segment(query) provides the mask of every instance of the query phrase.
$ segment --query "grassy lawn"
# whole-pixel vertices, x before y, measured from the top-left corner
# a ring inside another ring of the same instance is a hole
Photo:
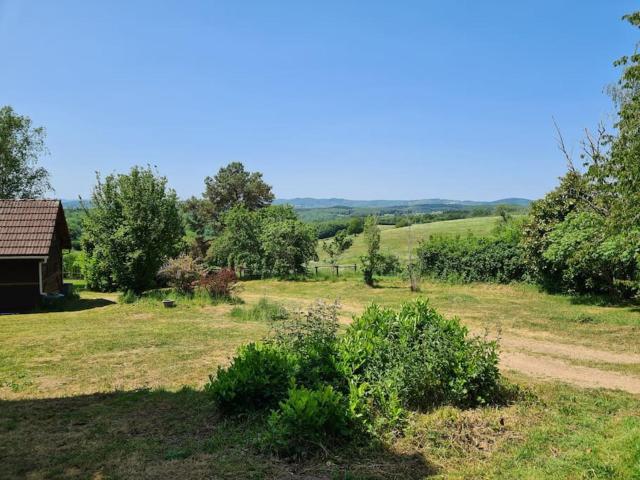
[[[245,281],[239,294],[247,304],[200,306],[183,302],[171,310],[151,301],[128,305],[114,303],[117,296],[87,292],[67,311],[0,316],[0,478],[426,478],[640,478],[640,397],[618,391],[592,390],[536,379],[505,369],[506,377],[524,387],[523,396],[510,406],[461,410],[447,407],[412,415],[406,435],[380,444],[329,451],[328,455],[294,463],[283,461],[261,452],[259,445],[264,418],[244,418],[234,422],[220,418],[201,388],[216,366],[226,362],[240,344],[263,337],[270,328],[266,321],[239,314],[264,297],[290,307],[303,307],[316,298],[340,299],[345,323],[371,301],[391,306],[413,297],[402,280],[387,279],[376,289],[366,288],[359,279],[343,278],[332,281],[283,282],[271,281]],[[544,295],[531,286],[453,285],[424,282],[421,293],[448,315],[457,315],[475,331],[485,328],[518,338],[559,339],[576,348],[596,348],[624,355],[639,354],[640,313],[633,307],[609,307],[577,302],[569,297]],[[599,367],[635,372],[636,366],[592,361]]]
[[[487,235],[492,231],[498,221],[498,217],[479,217],[419,224],[408,227],[396,228],[392,226],[381,225],[381,252],[386,253],[393,253],[403,259],[408,258],[408,251],[409,241],[412,236],[414,250],[419,241],[426,240],[433,235],[443,234],[452,235],[472,233],[476,235]],[[363,235],[355,236],[353,244],[340,258],[339,263],[344,264],[359,263],[359,257],[365,253],[365,247]],[[326,254],[319,247],[320,262],[326,262]]]

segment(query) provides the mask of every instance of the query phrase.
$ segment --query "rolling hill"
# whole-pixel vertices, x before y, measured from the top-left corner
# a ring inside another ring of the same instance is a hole
[[[391,253],[398,256],[405,261],[408,257],[410,239],[414,249],[414,251],[420,241],[427,240],[434,234],[457,235],[463,235],[470,233],[477,235],[488,235],[496,225],[499,217],[474,217],[465,219],[444,221],[422,224],[418,224],[408,227],[396,228],[392,226],[381,225],[381,252],[387,254]],[[355,236],[353,244],[340,258],[338,264],[350,264],[359,263],[359,257],[365,253],[365,246],[363,234]],[[326,255],[320,247],[318,250],[321,264],[325,264],[328,260]]]

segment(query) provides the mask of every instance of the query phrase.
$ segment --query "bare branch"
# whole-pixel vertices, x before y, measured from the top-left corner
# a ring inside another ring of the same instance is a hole
[[[552,117],[557,136],[556,137],[556,141],[559,149],[563,154],[567,162],[567,166],[570,171],[576,171],[572,158],[572,154],[568,150],[565,143],[564,138],[556,121],[554,117]]]

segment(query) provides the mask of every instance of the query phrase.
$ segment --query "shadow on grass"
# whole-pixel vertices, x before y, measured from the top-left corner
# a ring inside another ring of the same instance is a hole
[[[637,300],[619,298],[603,295],[576,295],[570,296],[570,303],[574,305],[601,306],[599,307],[621,307],[628,308],[632,311],[640,311],[640,305]]]
[[[114,301],[103,298],[78,298],[80,299],[64,300],[58,304],[55,304],[44,306],[32,313],[68,312],[74,312],[99,308],[116,304]]]
[[[233,421],[220,418],[208,396],[201,391],[186,388],[176,392],[146,390],[85,395],[65,398],[0,401],[0,465],[6,478],[205,478],[399,478],[418,479],[438,472],[418,454],[401,454],[376,446],[335,450],[325,457],[290,463],[260,452],[257,445],[264,428],[264,418],[256,417]]]

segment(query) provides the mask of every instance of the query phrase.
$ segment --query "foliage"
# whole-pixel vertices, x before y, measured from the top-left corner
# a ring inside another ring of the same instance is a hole
[[[264,253],[262,274],[274,275],[280,278],[284,278],[294,275],[306,273],[306,264],[310,261],[318,259],[316,250],[317,242],[317,234],[313,226],[291,219],[281,221],[264,221],[261,236],[261,245]]]
[[[330,440],[337,441],[349,439],[352,432],[367,431],[373,433],[402,428],[408,408],[426,408],[443,404],[470,406],[489,403],[499,396],[498,356],[496,343],[477,338],[469,338],[467,331],[456,319],[445,319],[424,300],[403,305],[399,312],[381,309],[373,304],[349,328],[342,338],[338,337],[337,305],[317,303],[304,312],[297,312],[274,323],[274,333],[266,342],[243,347],[228,368],[220,368],[207,387],[222,410],[231,412],[273,409],[269,418],[269,434],[266,439],[267,446],[284,455],[299,455],[316,450]]]
[[[345,220],[330,220],[332,221],[314,222],[313,225],[315,226],[318,233],[318,239],[326,239],[332,237],[342,230],[346,230],[349,222]]]
[[[346,230],[339,230],[336,234],[331,241],[324,242],[322,245],[322,248],[329,257],[329,262],[332,264],[336,264],[341,254],[349,248],[350,248],[353,243],[353,239],[348,235]]]
[[[349,222],[347,226],[347,233],[350,235],[356,235],[362,233],[364,230],[365,225],[365,221],[363,217],[353,217]]]
[[[189,255],[183,254],[178,257],[168,260],[161,268],[158,273],[159,277],[165,281],[178,292],[182,294],[189,294],[193,292],[197,282],[204,273],[201,265]]]
[[[403,418],[399,408],[426,408],[443,403],[464,406],[469,406],[488,403],[494,399],[498,389],[499,376],[497,343],[477,338],[469,338],[467,330],[457,319],[446,319],[432,308],[426,300],[403,304],[398,312],[372,305],[350,325],[341,341],[340,347],[341,363],[347,376],[358,384],[368,386],[362,397],[374,412],[397,423]]]
[[[241,206],[236,206],[223,215],[221,220],[223,227],[222,234],[213,240],[207,254],[208,263],[215,266],[236,267],[242,267],[257,275],[262,272],[263,260],[264,255],[262,250],[261,237],[262,222],[260,217],[256,212],[252,212]]]
[[[529,217],[523,228],[522,238],[523,256],[528,271],[534,279],[550,290],[556,288],[560,282],[561,273],[554,269],[544,257],[544,253],[549,245],[549,233],[571,213],[581,208],[584,202],[586,186],[583,178],[578,172],[570,171],[562,178],[558,187],[549,193],[542,199],[532,203]]]
[[[366,254],[360,258],[362,264],[364,281],[369,286],[374,286],[374,275],[376,272],[379,264],[380,256],[379,252],[380,248],[380,231],[377,222],[377,218],[373,216],[368,216],[365,222],[363,233],[366,246]]]
[[[637,268],[635,244],[630,240],[631,232],[627,235],[620,234],[613,236],[606,235],[602,217],[590,212],[571,213],[564,221],[556,226],[548,235],[549,245],[542,255],[553,271],[561,272],[560,288],[572,293],[604,293],[613,296],[626,296],[636,293],[636,288],[626,282],[619,282],[623,279],[636,278]]]
[[[325,384],[332,384],[337,387],[346,385],[341,375],[337,362],[338,304],[329,304],[319,301],[304,311],[297,311],[285,317],[273,325],[274,330],[270,341],[294,355],[299,366],[296,380],[297,384],[307,387],[312,388]]]
[[[84,261],[84,255],[82,251],[73,250],[63,255],[63,274],[66,279],[75,279],[82,278],[82,274]]]
[[[243,206],[233,208],[222,216],[223,233],[214,239],[208,253],[208,263],[218,266],[242,267],[254,275],[286,277],[293,274],[304,273],[306,263],[317,258],[316,253],[317,236],[313,227],[298,221],[291,206],[272,206],[256,211],[250,211]]]
[[[229,268],[224,268],[217,271],[202,275],[198,281],[198,285],[202,290],[206,291],[209,296],[213,298],[230,298],[237,285],[238,280],[235,271]]]
[[[402,267],[398,256],[390,253],[388,254],[381,253],[383,254],[379,254],[378,261],[376,268],[375,273],[379,275],[393,275],[398,274],[402,272]]]
[[[51,189],[48,170],[37,166],[38,158],[47,152],[44,141],[45,137],[45,130],[41,127],[33,127],[30,117],[18,115],[10,106],[0,107],[0,180],[0,199],[28,199],[40,197]]]
[[[640,55],[636,54],[620,58],[615,64],[623,68],[621,79],[613,90],[618,113],[615,124],[616,132],[608,133],[602,124],[595,134],[588,131],[582,143],[581,170],[575,166],[560,134],[559,145],[569,163],[569,172],[562,179],[559,187],[533,206],[531,219],[524,229],[523,242],[527,264],[535,278],[549,290],[562,290],[574,293],[603,293],[616,297],[632,297],[640,288],[640,161],[640,141],[637,136],[640,125]],[[640,27],[640,14],[637,12],[624,17],[635,27]]]
[[[85,210],[78,208],[65,208],[65,217],[68,227],[73,250],[80,250],[81,248],[82,225],[85,214]]]
[[[205,191],[200,199],[193,197],[182,204],[182,210],[188,230],[189,245],[193,256],[197,258],[205,258],[208,254],[212,241],[223,233],[225,226],[222,218],[228,212],[234,209],[241,209],[251,212],[258,210],[270,205],[274,198],[271,187],[262,180],[262,173],[246,171],[243,164],[238,162],[233,162],[219,169],[215,177],[205,177]]]
[[[294,357],[282,349],[274,345],[259,343],[252,343],[240,348],[229,367],[225,368],[219,367],[215,377],[211,376],[210,381],[205,388],[223,412],[232,413],[244,412],[259,409],[274,408],[286,395],[296,374],[297,369]]]
[[[267,446],[282,455],[300,457],[316,451],[318,447],[335,446],[336,442],[343,442],[353,437],[356,432],[356,422],[348,408],[346,399],[342,393],[335,391],[331,385],[311,390],[303,387],[290,389],[286,400],[280,402],[277,410],[273,410],[268,420]]]
[[[478,237],[471,235],[465,236],[434,236],[428,241],[420,243],[417,250],[417,258],[420,274],[434,278],[463,282],[491,282],[506,283],[524,279],[526,272],[519,243],[504,238],[496,237]]]
[[[89,288],[100,291],[131,290],[138,293],[153,286],[158,271],[167,258],[175,256],[180,249],[183,230],[175,192],[167,187],[167,178],[158,176],[151,168],[133,167],[129,174],[108,175],[103,182],[98,175],[92,196],[92,207],[85,217],[82,245],[85,252],[84,275]]]
[[[218,214],[237,206],[241,206],[251,211],[270,205],[275,198],[270,186],[262,180],[262,173],[258,172],[251,173],[245,170],[244,165],[239,162],[233,162],[221,168],[214,177],[206,177],[205,182],[206,190],[204,196],[210,203],[214,211]]]

